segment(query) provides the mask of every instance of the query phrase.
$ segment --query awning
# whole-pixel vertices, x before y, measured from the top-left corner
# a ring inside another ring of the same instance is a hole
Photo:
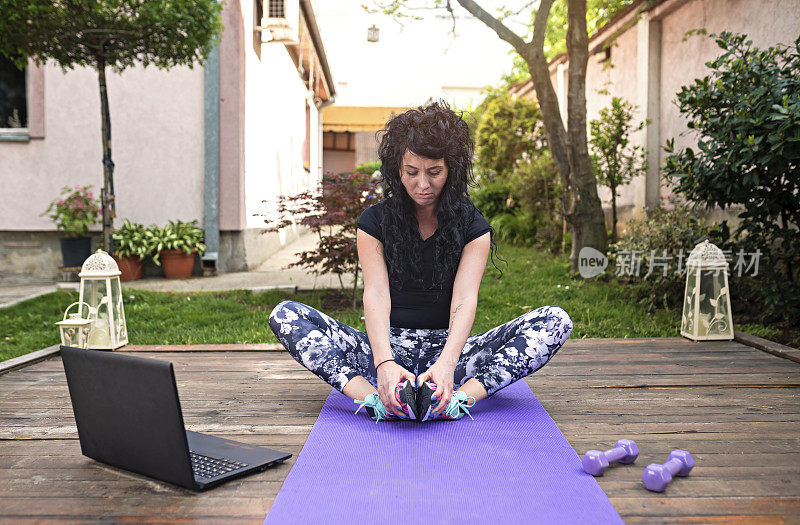
[[[358,132],[362,131],[373,132],[383,129],[387,121],[394,115],[402,113],[411,108],[403,107],[376,107],[342,106],[332,105],[322,108],[322,115],[323,131],[344,132]]]

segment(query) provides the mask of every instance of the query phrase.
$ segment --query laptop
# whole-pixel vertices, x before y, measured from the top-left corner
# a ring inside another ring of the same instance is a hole
[[[291,454],[196,432],[185,430],[172,363],[111,352],[60,346],[62,357],[82,452],[85,456],[110,465],[194,490],[204,490],[234,478],[266,469],[289,458]]]

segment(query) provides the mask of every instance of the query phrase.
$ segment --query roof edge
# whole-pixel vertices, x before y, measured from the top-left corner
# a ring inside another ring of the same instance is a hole
[[[667,0],[635,0],[633,3],[623,9],[596,31],[588,40],[589,48],[591,48],[593,43],[598,40],[602,40],[606,36],[605,33],[611,30],[612,26],[618,23],[624,22],[632,12],[636,11],[644,4],[648,4],[641,8],[641,12],[649,11]],[[563,62],[568,61],[568,53],[562,52],[551,59],[548,63],[548,68]]]
[[[334,83],[327,59],[325,50],[316,20],[316,15],[309,0],[301,0],[300,5],[308,25],[314,45],[317,49],[318,55],[332,100],[336,93]]]

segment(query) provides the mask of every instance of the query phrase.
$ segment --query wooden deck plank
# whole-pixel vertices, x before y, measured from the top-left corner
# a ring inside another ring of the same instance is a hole
[[[628,523],[709,523],[735,521],[746,523],[796,522],[800,509],[800,365],[733,341],[691,342],[679,337],[604,340],[570,339],[548,366],[526,380],[579,455],[589,448],[609,448],[620,436],[636,439],[642,453],[634,466],[610,468],[598,481]],[[291,452],[296,455],[284,465],[199,494],[94,462],[81,456],[60,357],[0,375],[0,521],[53,520],[145,521],[200,520],[212,522],[261,522],[312,427],[330,389],[283,351],[266,345],[205,345],[177,348],[173,346],[125,348],[141,356],[173,361],[187,428]],[[698,462],[689,478],[676,480],[663,494],[650,493],[641,486],[641,470],[648,462],[663,461],[672,448],[687,448]]]
[[[740,331],[734,330],[735,340],[769,353],[800,363],[800,350],[796,349],[771,341]]]
[[[150,481],[143,477],[126,477],[127,473],[114,470],[97,468],[94,472],[88,472],[83,475],[35,474],[36,484],[32,486],[27,480],[17,479],[0,479],[5,489],[5,496],[18,496],[22,498],[41,498],[60,497],[69,498],[88,489],[95,488],[101,489],[105,497],[125,498],[130,494],[142,493],[141,485],[149,485]],[[785,484],[785,480],[777,479],[735,480],[721,481],[709,477],[696,479],[692,484],[676,482],[670,486],[671,498],[693,497],[699,492],[710,498],[745,498],[754,497],[769,498]],[[277,493],[283,480],[288,471],[288,467],[284,470],[276,470],[269,480],[267,476],[259,476],[259,481],[245,481],[235,480],[215,490],[214,499],[221,500],[233,497],[258,497],[264,494],[266,487]],[[607,481],[605,489],[620,492],[636,492],[641,486],[641,479]],[[178,490],[166,490],[162,487],[150,487],[147,492],[157,494],[183,494]],[[109,481],[110,475],[119,479]]]

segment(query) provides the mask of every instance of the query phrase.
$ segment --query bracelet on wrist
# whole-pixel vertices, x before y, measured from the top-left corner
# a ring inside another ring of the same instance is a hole
[[[383,361],[377,365],[376,366],[376,372],[380,366],[387,362],[394,361],[393,357],[392,359],[388,359]]]

